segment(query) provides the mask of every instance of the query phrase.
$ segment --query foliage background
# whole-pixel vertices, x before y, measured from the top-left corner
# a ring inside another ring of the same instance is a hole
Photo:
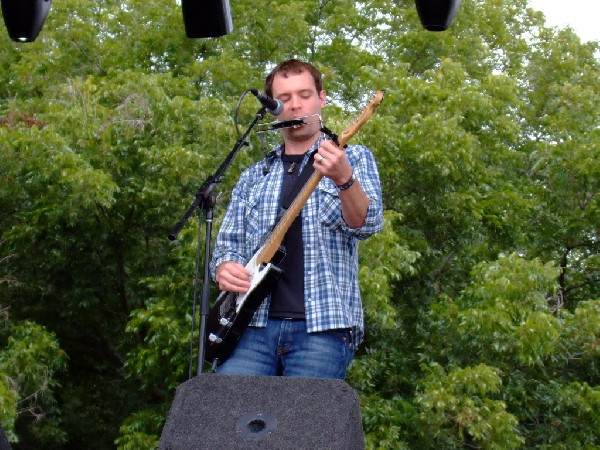
[[[186,39],[179,3],[172,0],[73,0],[54,2],[41,34],[33,44],[16,44],[0,33],[0,421],[14,448],[152,448],[157,442],[176,387],[188,378],[192,291],[198,241],[203,243],[203,226],[193,217],[174,243],[165,237],[193,199],[200,184],[213,173],[237,139],[235,120],[243,130],[258,108],[255,101],[243,100],[236,118],[237,103],[245,89],[260,88],[271,66],[289,57],[307,58],[323,70],[329,99],[324,122],[332,130],[343,130],[376,89],[387,89],[383,105],[354,140],[372,147],[379,164],[386,206],[386,229],[362,245],[360,274],[368,328],[368,338],[354,362],[347,380],[358,392],[368,448],[597,448],[600,444],[599,159],[600,151],[598,42],[582,43],[570,29],[549,29],[524,0],[473,0],[463,2],[450,30],[435,34],[422,29],[412,0],[298,0],[231,0],[235,31],[219,39]],[[253,137],[217,188],[216,228],[239,172],[264,155],[259,141]]]

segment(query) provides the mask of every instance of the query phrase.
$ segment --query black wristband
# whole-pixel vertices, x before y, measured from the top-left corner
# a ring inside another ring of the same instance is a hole
[[[354,172],[353,171],[349,181],[341,185],[336,185],[336,187],[338,191],[342,191],[347,189],[351,187],[356,179],[356,176]]]

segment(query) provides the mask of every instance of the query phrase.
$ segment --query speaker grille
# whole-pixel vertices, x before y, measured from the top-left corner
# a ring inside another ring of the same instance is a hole
[[[162,433],[159,448],[163,450],[220,449],[337,449],[341,450],[364,449],[364,440],[357,393],[343,380],[283,377],[249,377],[202,374],[184,383],[178,387]]]

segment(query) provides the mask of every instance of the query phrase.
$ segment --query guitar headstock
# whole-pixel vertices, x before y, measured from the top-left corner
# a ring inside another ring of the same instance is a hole
[[[344,147],[347,143],[358,131],[361,127],[370,117],[382,101],[385,95],[385,90],[378,90],[372,99],[350,126],[340,134],[339,141],[340,147]]]

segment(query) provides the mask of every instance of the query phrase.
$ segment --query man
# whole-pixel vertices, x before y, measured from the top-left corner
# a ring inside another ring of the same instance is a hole
[[[283,243],[287,254],[279,266],[283,272],[273,291],[263,302],[229,358],[216,371],[222,374],[247,375],[278,375],[344,379],[347,367],[364,336],[364,320],[358,284],[358,242],[381,230],[383,223],[381,192],[377,169],[372,153],[364,146],[349,146],[346,150],[340,149],[322,133],[320,122],[306,119],[303,126],[283,129],[283,143],[268,154],[265,161],[256,164],[245,170],[233,191],[232,198],[217,238],[213,254],[212,269],[215,280],[222,291],[245,293],[249,290],[251,275],[244,267],[271,230],[279,212],[281,198],[290,191],[301,170],[309,163],[324,176],[287,233]],[[313,65],[297,60],[288,60],[277,66],[266,79],[266,94],[283,102],[284,110],[279,119],[283,121],[319,114],[327,101],[320,72]],[[313,160],[309,157],[316,148]]]

